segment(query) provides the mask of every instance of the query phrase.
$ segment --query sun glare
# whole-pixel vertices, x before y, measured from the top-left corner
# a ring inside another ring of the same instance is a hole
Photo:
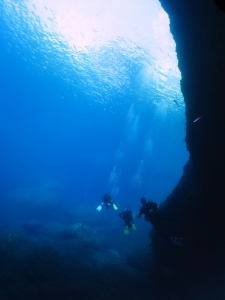
[[[115,0],[111,1],[105,0],[88,0],[76,1],[68,0],[64,1],[40,0],[25,0],[24,3],[30,16],[30,21],[36,22],[38,19],[40,24],[46,33],[53,33],[58,34],[61,40],[71,46],[84,51],[86,47],[91,47],[103,45],[110,41],[120,38],[127,43],[133,43],[142,47],[149,51],[156,51],[162,46],[166,45],[173,49],[175,44],[169,31],[169,20],[167,15],[162,9],[158,1],[144,1],[140,2],[128,0],[121,1]]]
[[[157,0],[145,0],[141,1],[129,0],[66,0],[62,1],[56,0],[22,0],[13,2],[6,0],[7,12],[10,16],[15,16],[14,32],[23,39],[27,33],[26,29],[30,27],[31,34],[25,38],[30,40],[22,42],[28,46],[30,41],[35,40],[41,45],[39,51],[45,52],[46,61],[44,67],[52,65],[57,61],[64,66],[61,70],[64,80],[72,82],[73,72],[78,72],[80,77],[88,86],[92,86],[92,93],[89,89],[89,94],[99,95],[99,99],[109,99],[112,94],[122,95],[125,89],[129,88],[131,79],[129,66],[135,65],[136,72],[135,76],[139,92],[139,98],[143,88],[148,93],[152,103],[156,104],[162,101],[170,101],[176,97],[181,98],[180,85],[181,77],[175,50],[175,43],[169,29],[169,18]],[[93,85],[93,80],[99,80],[99,84]],[[66,64],[70,70],[66,69]]]

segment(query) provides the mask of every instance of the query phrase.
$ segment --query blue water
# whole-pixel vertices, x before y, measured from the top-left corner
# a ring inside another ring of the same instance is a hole
[[[124,230],[117,213],[102,210],[99,214],[96,210],[103,194],[110,192],[120,212],[129,205],[134,212],[139,211],[141,197],[151,198],[159,204],[164,201],[179,181],[188,156],[185,146],[185,107],[180,88],[181,75],[178,68],[174,42],[169,34],[169,21],[157,2],[152,2],[150,7],[146,0],[139,4],[140,20],[136,19],[136,8],[134,0],[125,14],[120,6],[107,7],[107,0],[97,9],[80,1],[51,4],[51,1],[4,1],[0,5],[0,54],[1,59],[0,86],[1,99],[0,106],[0,125],[1,129],[0,166],[1,221],[4,226],[19,226],[25,220],[47,220],[74,223],[78,220],[92,227],[96,218],[104,229],[104,224]],[[102,26],[101,21],[118,14],[118,18]],[[139,23],[129,29],[130,18]],[[128,32],[120,32],[121,26],[120,21]],[[157,20],[151,11],[153,6],[157,14]],[[165,19],[168,24],[161,25],[160,21]],[[142,219],[141,227],[146,225]]]
[[[149,231],[153,227],[142,218],[133,220],[138,230],[130,229],[129,235],[124,235],[124,224],[117,214],[129,206],[135,216],[139,210],[141,197],[151,198],[159,204],[163,202],[179,181],[188,158],[185,142],[185,106],[180,87],[181,75],[179,71],[174,42],[169,30],[169,19],[157,1],[103,0],[62,1],[42,0],[2,0],[0,4],[0,203],[0,299],[105,299],[146,299],[149,286],[148,278],[151,258]],[[104,207],[99,213],[96,209],[105,193],[110,193],[118,208],[116,211]]]

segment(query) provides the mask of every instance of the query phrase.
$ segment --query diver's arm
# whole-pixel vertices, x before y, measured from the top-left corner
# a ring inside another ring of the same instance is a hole
[[[139,218],[143,215],[144,212],[142,207],[136,217]]]
[[[119,212],[119,216],[122,220],[124,216],[124,213],[122,211],[120,214]]]

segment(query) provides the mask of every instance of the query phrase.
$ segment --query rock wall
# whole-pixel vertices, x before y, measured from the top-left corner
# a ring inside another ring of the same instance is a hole
[[[167,255],[165,255],[165,244],[153,231],[153,251],[158,268],[176,273],[178,269],[182,272],[197,273],[214,268],[217,264],[225,261],[225,13],[217,7],[213,0],[161,0],[162,6],[169,15],[171,31],[175,40],[180,70],[182,75],[181,87],[186,105],[186,142],[187,148],[190,153],[190,160],[184,168],[183,175],[179,183],[160,208],[161,213],[168,215],[181,221],[181,225],[177,225],[174,232],[178,233],[186,238],[186,243],[179,255],[173,255],[169,245],[167,247]],[[203,117],[197,121],[193,122],[197,117]],[[177,269],[173,269],[175,264]]]

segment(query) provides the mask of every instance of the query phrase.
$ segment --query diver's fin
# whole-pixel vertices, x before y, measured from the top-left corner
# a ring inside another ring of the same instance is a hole
[[[124,230],[124,234],[127,234],[128,236],[129,232],[128,226],[125,226]]]
[[[95,209],[100,212],[102,208],[102,206],[100,205]]]
[[[136,230],[137,229],[135,224],[133,222],[132,225],[133,230]]]
[[[114,210],[118,210],[118,207],[114,204],[113,203],[113,208]]]

